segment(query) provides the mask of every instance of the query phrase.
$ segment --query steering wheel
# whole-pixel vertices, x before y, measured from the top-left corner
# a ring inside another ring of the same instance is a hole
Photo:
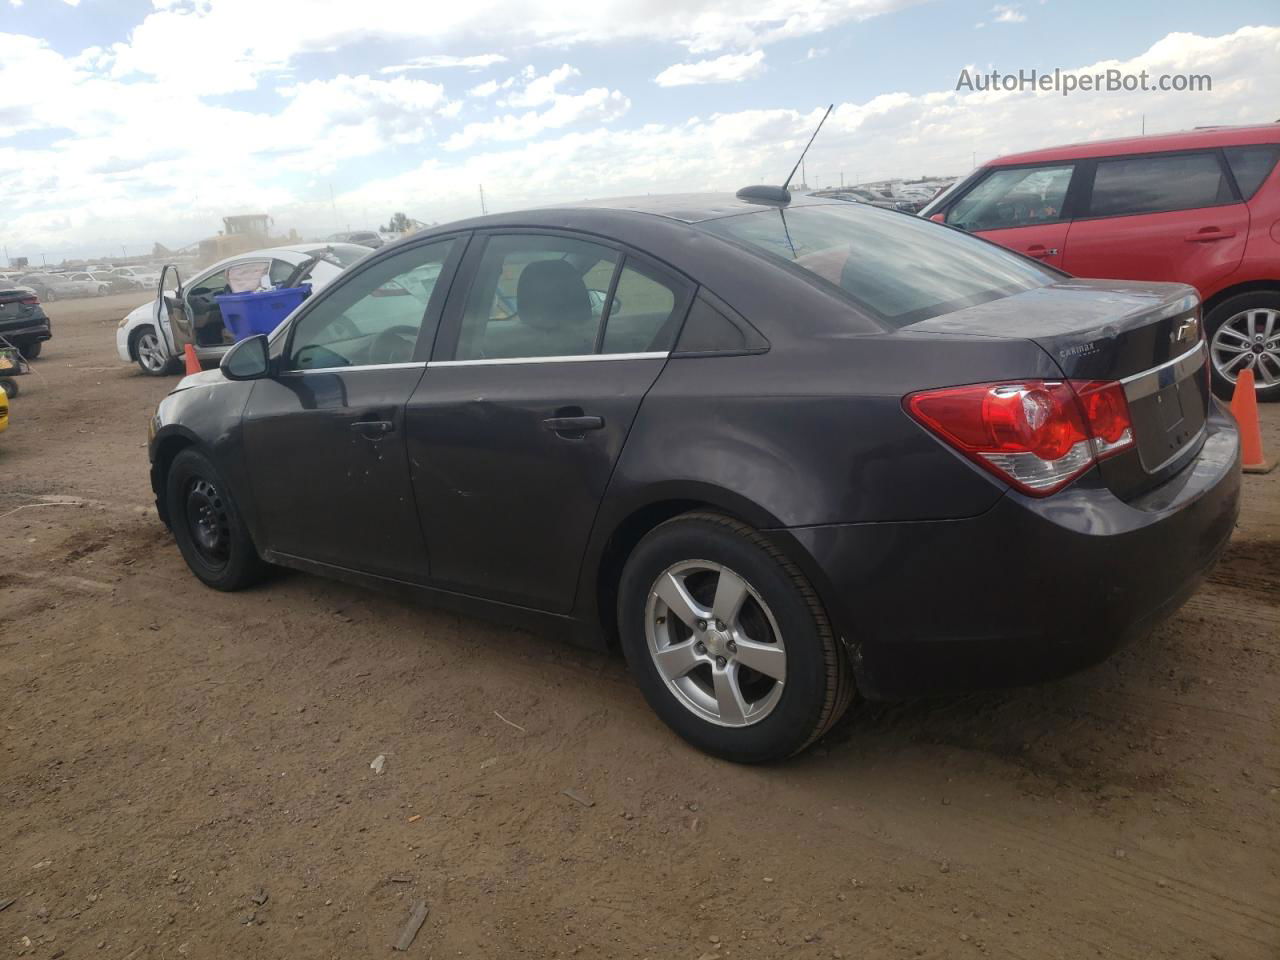
[[[418,331],[413,326],[401,325],[386,329],[375,336],[368,349],[369,362],[377,364],[410,362],[413,358],[414,347]]]
[[[332,333],[331,342],[357,339],[362,335],[360,329],[343,313],[329,323],[326,329]]]

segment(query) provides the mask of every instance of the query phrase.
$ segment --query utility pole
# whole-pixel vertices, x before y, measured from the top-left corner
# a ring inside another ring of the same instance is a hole
[[[332,182],[329,183],[329,188],[331,203],[331,207],[333,218],[334,227],[340,227],[336,210],[336,204]]]
[[[479,193],[482,215],[487,215],[487,209],[484,195],[483,184],[479,184]]]

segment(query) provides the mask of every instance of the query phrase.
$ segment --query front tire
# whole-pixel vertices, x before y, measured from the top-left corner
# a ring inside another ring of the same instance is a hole
[[[15,380],[6,378],[0,381],[0,387],[4,392],[7,398],[11,399],[17,397],[20,391],[19,386]]]
[[[210,459],[200,450],[188,448],[179,453],[170,466],[166,484],[166,503],[171,528],[179,548],[191,571],[208,587],[228,592],[242,589],[260,580],[267,567],[260,558],[229,488]]]
[[[1249,367],[1254,371],[1256,396],[1259,401],[1267,402],[1280,400],[1280,290],[1264,290],[1230,297],[1209,311],[1205,321],[1214,390],[1221,398],[1230,399],[1234,390],[1238,374]]]
[[[799,752],[827,732],[848,706],[854,692],[846,654],[810,582],[769,540],[739,521],[713,513],[689,513],[658,526],[641,540],[627,560],[619,585],[619,626],[623,650],[646,700],[665,723],[694,746],[730,761],[751,763],[778,760]]]
[[[132,353],[139,368],[144,375],[157,377],[168,375],[173,371],[175,363],[167,354],[153,326],[146,325],[139,328],[132,336]]]

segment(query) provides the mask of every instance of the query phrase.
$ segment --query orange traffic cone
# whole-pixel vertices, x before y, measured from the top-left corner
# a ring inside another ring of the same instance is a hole
[[[1263,456],[1262,441],[1255,388],[1254,370],[1248,368],[1239,373],[1231,403],[1231,410],[1238,423],[1240,436],[1243,471],[1249,473],[1267,473],[1276,466],[1275,461],[1266,461]]]
[[[202,367],[196,355],[192,344],[188,343],[184,348],[185,374],[188,375],[201,372]]]

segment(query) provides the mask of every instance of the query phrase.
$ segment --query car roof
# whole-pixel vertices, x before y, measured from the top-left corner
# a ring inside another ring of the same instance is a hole
[[[989,162],[987,166],[1001,166],[1111,156],[1269,143],[1280,143],[1280,122],[1266,125],[1212,127],[1167,134],[1084,142],[1002,156]]]
[[[314,252],[338,245],[358,247],[358,244],[342,244],[336,240],[332,242],[316,242],[293,244],[245,251],[216,262],[198,271],[194,276],[199,276],[205,273],[241,260],[268,257],[274,257],[299,263]]]
[[[583,201],[489,215],[441,225],[423,233],[438,233],[445,229],[511,226],[554,226],[567,215],[589,212],[618,215],[620,220],[630,219],[636,215],[661,218],[686,224],[690,224],[777,208],[768,205],[739,199],[735,194],[713,193],[688,193],[621,197]],[[824,198],[817,198],[795,193],[787,209],[833,202]]]

